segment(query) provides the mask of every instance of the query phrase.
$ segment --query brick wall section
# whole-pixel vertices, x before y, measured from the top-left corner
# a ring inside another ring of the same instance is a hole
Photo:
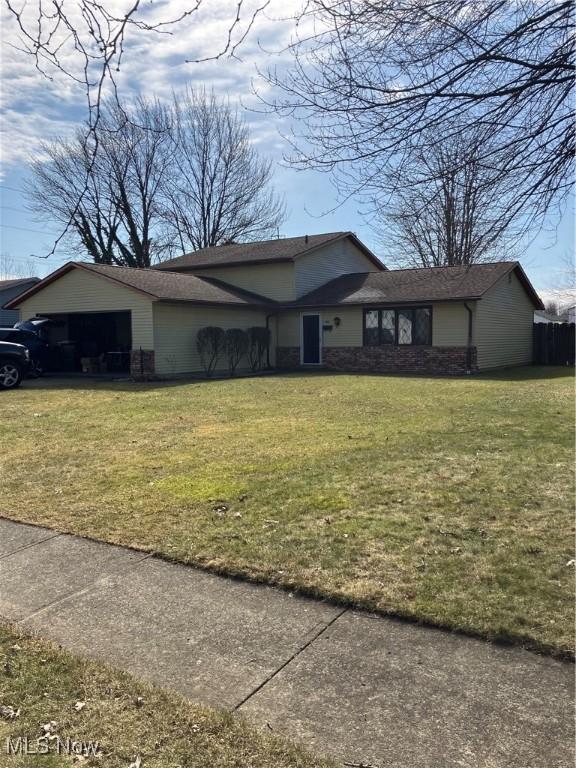
[[[132,378],[137,379],[144,380],[156,377],[155,376],[155,361],[154,350],[144,350],[136,349],[131,351],[130,364],[130,371]]]
[[[324,368],[345,371],[427,373],[457,375],[466,373],[468,347],[384,346],[380,347],[325,347],[322,352],[322,363]],[[277,351],[277,368],[292,369],[300,367],[300,352],[298,347],[280,347]],[[471,371],[477,371],[476,349],[474,346],[471,350]]]
[[[282,369],[294,369],[300,367],[300,349],[297,347],[277,347],[276,352],[276,367]]]

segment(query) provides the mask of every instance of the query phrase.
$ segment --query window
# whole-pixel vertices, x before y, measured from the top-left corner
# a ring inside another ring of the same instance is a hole
[[[364,318],[364,345],[375,346],[379,345],[379,310],[366,310]]]
[[[364,310],[364,346],[401,345],[432,345],[432,307],[418,307],[416,308],[370,309]]]

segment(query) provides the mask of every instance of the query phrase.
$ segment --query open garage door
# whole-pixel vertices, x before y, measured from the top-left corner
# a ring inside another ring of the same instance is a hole
[[[41,333],[50,345],[50,370],[60,372],[113,373],[127,373],[130,369],[130,353],[132,345],[131,311],[118,311],[116,312],[102,312],[43,314],[51,321],[43,326]]]

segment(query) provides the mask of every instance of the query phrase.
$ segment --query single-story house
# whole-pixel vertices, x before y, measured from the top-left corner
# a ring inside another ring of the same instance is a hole
[[[170,376],[203,371],[196,347],[196,336],[201,327],[244,328],[266,325],[271,331],[270,365],[282,369],[322,367],[335,370],[456,374],[531,363],[533,311],[544,307],[518,262],[499,262],[460,267],[388,270],[352,232],[340,232],[243,244],[229,244],[200,250],[162,263],[148,270],[75,262],[68,263],[7,303],[9,309],[18,309],[23,320],[37,315],[51,318],[52,342],[76,346],[84,355],[117,354],[132,374]],[[217,370],[226,370],[226,360],[220,360]]]
[[[19,278],[0,280],[0,327],[11,327],[18,321],[20,316],[18,310],[10,309],[3,309],[3,305],[25,291],[34,284],[40,281],[38,277],[30,277],[28,278]]]

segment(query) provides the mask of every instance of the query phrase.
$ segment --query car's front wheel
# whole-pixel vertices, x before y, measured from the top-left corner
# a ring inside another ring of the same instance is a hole
[[[23,369],[16,363],[9,360],[0,360],[0,389],[11,389],[17,387],[21,383],[23,376]]]

